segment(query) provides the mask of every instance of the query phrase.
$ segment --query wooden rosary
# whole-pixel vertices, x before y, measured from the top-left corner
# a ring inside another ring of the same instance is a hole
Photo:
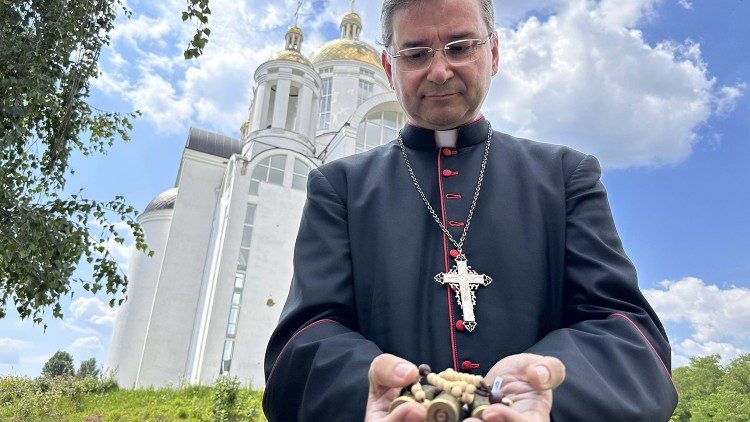
[[[498,376],[491,388],[486,384],[482,376],[456,372],[451,368],[439,373],[433,373],[428,365],[424,364],[419,366],[420,378],[412,385],[403,389],[399,397],[393,400],[390,407],[390,413],[401,404],[413,402],[421,403],[427,410],[427,422],[458,422],[470,417],[480,417],[485,409],[491,404],[500,403],[508,406],[512,405],[512,401],[501,394],[500,389],[503,380]]]

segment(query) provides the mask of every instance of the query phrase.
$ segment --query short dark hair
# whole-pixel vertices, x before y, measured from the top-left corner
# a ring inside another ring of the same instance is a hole
[[[413,5],[427,0],[384,0],[381,12],[381,26],[382,38],[381,43],[387,48],[391,45],[393,37],[393,28],[392,19],[395,12],[400,9],[412,6]],[[494,32],[494,9],[492,0],[477,0],[479,4],[482,16],[487,28],[490,33]]]

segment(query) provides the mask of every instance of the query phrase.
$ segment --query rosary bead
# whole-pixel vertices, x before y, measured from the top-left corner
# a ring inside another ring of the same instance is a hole
[[[426,397],[426,395],[424,391],[423,390],[419,390],[415,392],[414,395],[415,400],[419,402],[423,401]]]
[[[465,404],[469,404],[472,403],[473,399],[473,394],[471,394],[464,392],[461,397],[461,402]]]
[[[462,394],[462,391],[459,386],[453,386],[451,389],[451,395],[452,395],[457,398],[460,398]]]
[[[419,372],[419,373],[423,378],[432,372],[430,366],[426,364],[422,364],[418,366]]]
[[[476,390],[476,386],[472,384],[468,384],[466,387],[465,391],[470,394],[474,394]]]
[[[501,403],[507,406],[512,406],[513,402],[512,400],[506,397],[504,397],[501,399]]]
[[[426,375],[427,382],[435,386],[437,375],[433,373],[430,373]]]
[[[422,390],[422,387],[420,383],[414,383],[416,384],[412,385],[411,390],[412,394],[417,394],[415,393]]]
[[[500,392],[491,392],[490,395],[490,403],[493,404],[501,403],[503,398]]]

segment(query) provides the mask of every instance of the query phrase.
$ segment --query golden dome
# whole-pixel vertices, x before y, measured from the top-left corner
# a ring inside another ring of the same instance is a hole
[[[302,35],[302,31],[298,26],[294,25],[288,29],[287,34],[292,33]]]
[[[361,27],[362,26],[362,22],[361,18],[357,13],[353,12],[350,12],[343,16],[341,25],[343,25],[347,23],[354,23]]]
[[[291,50],[283,50],[274,54],[271,58],[271,60],[286,60],[295,62],[310,66],[311,66],[310,61],[301,54],[295,51]]]
[[[325,61],[334,60],[356,60],[374,65],[380,67],[381,63],[379,53],[367,43],[358,40],[348,39],[336,39],[325,44],[314,54],[312,61],[315,65]]]

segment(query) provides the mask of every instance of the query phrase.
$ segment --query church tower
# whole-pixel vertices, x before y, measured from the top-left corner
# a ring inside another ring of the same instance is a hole
[[[302,30],[295,24],[289,28],[285,36],[285,49],[272,56],[269,60],[259,66],[254,75],[255,86],[249,119],[242,128],[242,140],[248,144],[244,155],[251,157],[271,147],[288,149],[307,156],[314,155],[314,145],[317,109],[320,95],[321,79],[308,59],[301,54],[301,48],[304,37]]]

